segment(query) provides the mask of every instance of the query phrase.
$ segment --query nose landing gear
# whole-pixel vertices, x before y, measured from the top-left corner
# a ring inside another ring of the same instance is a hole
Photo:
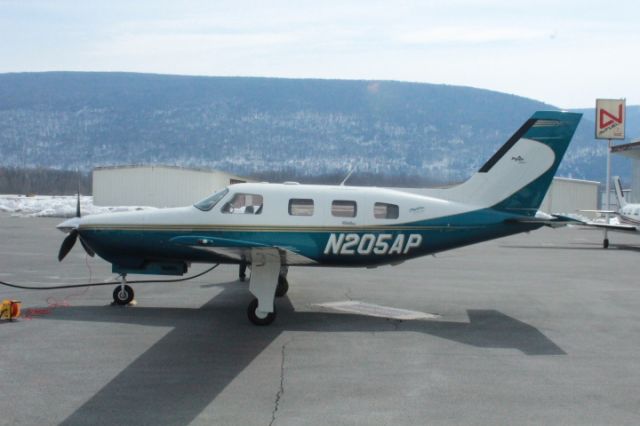
[[[134,297],[134,293],[133,288],[126,284],[126,274],[121,274],[121,284],[115,287],[113,294],[113,304],[118,305],[127,305],[133,301]]]

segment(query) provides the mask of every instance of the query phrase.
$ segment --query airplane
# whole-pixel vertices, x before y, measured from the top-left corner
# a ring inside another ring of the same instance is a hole
[[[276,317],[275,298],[284,296],[288,289],[287,272],[289,266],[374,267],[399,264],[409,259],[557,224],[565,219],[535,216],[583,114],[555,111],[538,111],[527,120],[468,181],[453,187],[427,190],[421,195],[385,188],[298,184],[294,182],[233,184],[190,206],[146,211],[113,213],[81,217],[79,207],[74,217],[58,225],[58,229],[69,234],[62,243],[58,256],[61,262],[79,238],[88,255],[97,254],[112,265],[112,271],[121,277],[113,293],[114,303],[123,305],[133,301],[134,293],[126,280],[127,274],[184,275],[192,263],[250,264],[252,271],[248,288],[254,297],[247,309],[249,320],[256,325],[270,325]]]
[[[590,227],[595,227],[604,229],[603,249],[609,247],[608,231],[623,232],[640,232],[640,203],[627,203],[624,197],[620,177],[616,176],[613,179],[616,197],[619,208],[618,210],[580,210],[584,212],[593,212],[601,214],[612,215],[618,216],[620,223],[616,224],[593,222],[594,221],[583,222],[580,224]]]

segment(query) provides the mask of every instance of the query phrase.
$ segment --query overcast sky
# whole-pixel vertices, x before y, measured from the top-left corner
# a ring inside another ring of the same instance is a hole
[[[0,72],[67,70],[84,71],[126,71],[215,76],[247,76],[395,80],[470,86],[510,93],[543,101],[562,108],[593,107],[597,98],[627,98],[627,104],[640,104],[640,2],[632,0],[538,0],[346,1],[280,1],[211,0],[207,1],[64,1],[0,0]]]

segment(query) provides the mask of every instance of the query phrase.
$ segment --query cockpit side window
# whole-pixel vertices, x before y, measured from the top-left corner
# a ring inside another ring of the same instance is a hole
[[[256,194],[240,193],[236,193],[231,200],[222,207],[222,212],[229,214],[261,214],[263,205],[263,199],[262,195]]]
[[[203,211],[208,211],[212,209],[220,200],[226,196],[229,191],[226,187],[225,189],[218,192],[200,201],[193,206]]]

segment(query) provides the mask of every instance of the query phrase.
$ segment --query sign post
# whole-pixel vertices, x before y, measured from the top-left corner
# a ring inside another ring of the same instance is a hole
[[[595,134],[596,139],[608,139],[607,153],[606,184],[606,210],[611,210],[610,193],[611,171],[611,157],[612,139],[625,139],[626,99],[596,99],[596,115],[595,119],[596,123]],[[603,247],[607,248],[609,244],[607,229],[605,229],[604,234]],[[609,212],[606,216],[607,224],[609,220]]]

